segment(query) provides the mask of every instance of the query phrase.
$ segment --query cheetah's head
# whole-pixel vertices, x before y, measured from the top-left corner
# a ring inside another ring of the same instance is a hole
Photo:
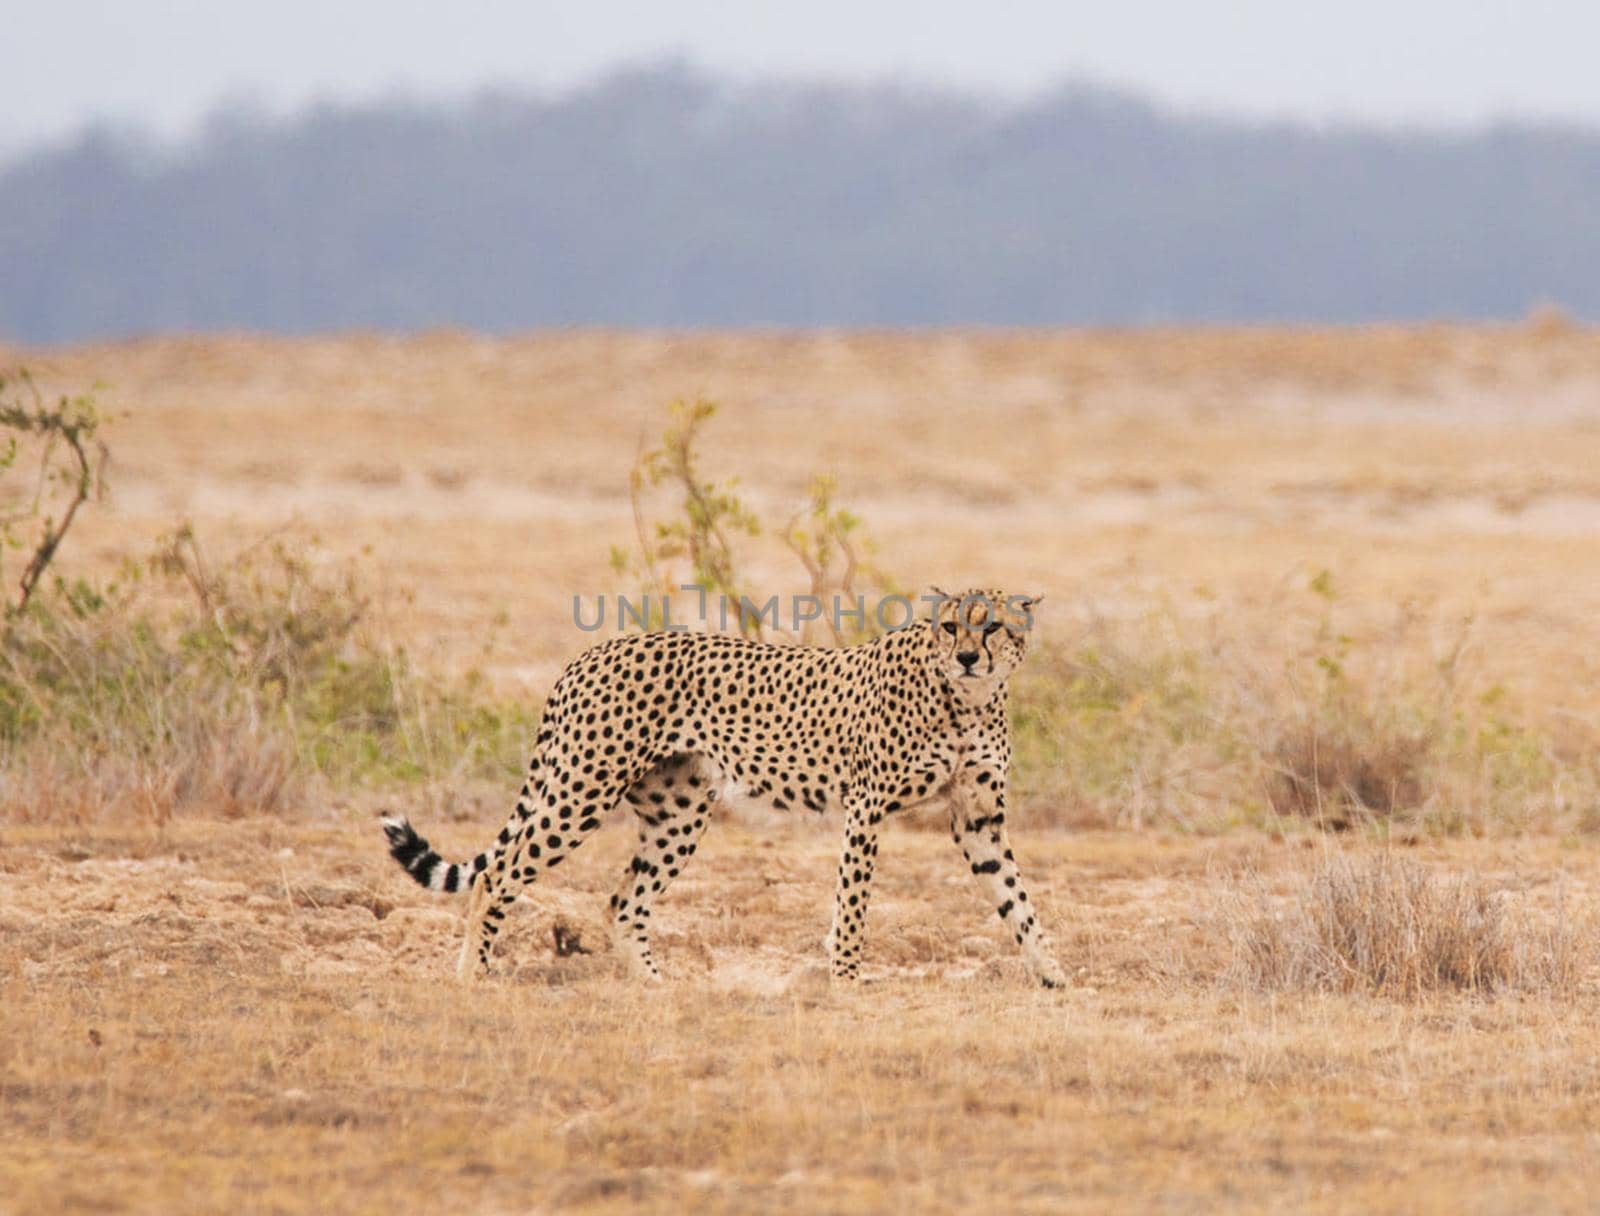
[[[991,699],[1024,659],[1034,624],[1033,610],[1042,597],[1007,593],[993,589],[971,589],[952,595],[933,589],[941,597],[930,623],[935,670],[948,681],[961,699],[970,703],[984,703]]]

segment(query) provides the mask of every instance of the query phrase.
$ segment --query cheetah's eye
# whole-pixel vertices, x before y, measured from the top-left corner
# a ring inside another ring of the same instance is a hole
[[[987,637],[991,636],[1003,627],[1002,623],[998,622],[990,622],[983,628],[983,635]]]
[[[942,622],[942,627],[946,633],[953,637],[957,632],[957,626],[955,622],[951,621]]]

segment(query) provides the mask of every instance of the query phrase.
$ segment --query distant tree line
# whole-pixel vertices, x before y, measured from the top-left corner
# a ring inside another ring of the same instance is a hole
[[[623,72],[561,97],[490,95],[468,103],[315,109],[288,120],[219,115],[193,143],[172,150],[104,129],[0,166],[0,336],[43,342],[164,330],[470,327],[501,331],[539,326],[1035,325],[1515,317],[1544,302],[1600,318],[1600,130],[1512,124],[1459,133],[1251,123],[1175,113],[1105,89],[1071,87],[1019,104],[931,89],[823,84],[730,85],[675,64]]]

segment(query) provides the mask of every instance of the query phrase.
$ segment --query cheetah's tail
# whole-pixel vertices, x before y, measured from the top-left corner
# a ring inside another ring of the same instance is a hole
[[[420,837],[405,818],[385,816],[380,821],[388,841],[391,856],[417,883],[431,890],[453,893],[470,884],[473,878],[487,867],[492,853],[486,851],[466,862],[448,863]]]

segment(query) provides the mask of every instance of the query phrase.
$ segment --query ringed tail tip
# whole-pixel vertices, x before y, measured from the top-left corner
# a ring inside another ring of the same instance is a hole
[[[405,817],[385,815],[379,819],[387,839],[391,856],[420,886],[452,894],[461,888],[463,867],[447,862],[431,848],[426,840],[417,834]],[[472,873],[482,869],[483,865],[476,865]]]

